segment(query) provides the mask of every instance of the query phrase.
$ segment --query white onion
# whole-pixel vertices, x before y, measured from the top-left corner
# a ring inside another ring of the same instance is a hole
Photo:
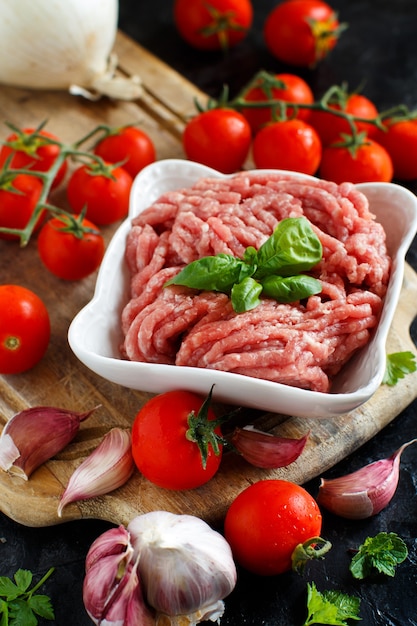
[[[0,83],[24,88],[68,90],[94,99],[102,94],[117,98],[132,99],[140,94],[139,79],[115,76],[114,72],[117,61],[112,53],[117,30],[118,12],[118,0],[0,0]]]

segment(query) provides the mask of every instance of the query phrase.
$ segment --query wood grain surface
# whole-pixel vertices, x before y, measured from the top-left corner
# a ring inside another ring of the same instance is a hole
[[[0,471],[0,509],[17,522],[30,526],[47,526],[74,519],[93,518],[126,524],[137,514],[158,509],[198,515],[211,523],[219,523],[233,498],[247,485],[263,478],[281,477],[301,484],[321,474],[368,440],[391,421],[417,396],[417,374],[407,376],[393,388],[382,386],[366,404],[349,414],[326,420],[309,420],[272,414],[244,411],[241,420],[282,436],[298,437],[310,429],[310,438],[304,451],[296,462],[281,470],[265,471],[252,467],[232,453],[225,454],[220,471],[207,485],[193,491],[177,492],[158,489],[136,472],[125,486],[108,495],[70,505],[64,509],[63,517],[58,519],[57,510],[59,499],[73,471],[100,442],[104,434],[113,426],[129,428],[136,413],[150,396],[112,384],[94,374],[78,362],[67,344],[67,331],[72,318],[92,297],[96,275],[75,283],[61,281],[45,270],[37,256],[36,243],[33,239],[26,248],[20,249],[14,242],[0,241],[0,282],[20,284],[33,290],[45,301],[51,316],[52,334],[48,351],[40,363],[29,372],[13,376],[0,376],[0,426],[17,412],[30,406],[43,405],[64,407],[81,412],[100,404],[99,409],[82,425],[76,439],[61,453],[36,471],[27,482]],[[98,124],[119,125],[136,122],[151,136],[155,144],[158,158],[183,158],[180,137],[185,120],[194,113],[194,97],[204,101],[205,96],[186,80],[120,32],[116,47],[121,73],[140,75],[144,85],[143,96],[135,102],[88,101],[62,92],[41,92],[3,87],[0,91],[0,117],[20,127],[37,125],[46,119],[48,129],[70,143],[86,135]],[[408,329],[417,312],[417,276],[407,264],[401,298],[389,336],[387,351],[415,350]],[[65,206],[65,196],[61,190],[52,200]],[[103,229],[107,243],[117,226]],[[5,125],[0,132],[0,139],[6,138],[8,130]]]

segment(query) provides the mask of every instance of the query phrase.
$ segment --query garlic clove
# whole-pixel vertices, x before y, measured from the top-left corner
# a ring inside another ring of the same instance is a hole
[[[377,514],[387,506],[393,497],[398,486],[401,454],[411,444],[417,442],[416,438],[402,445],[402,446],[388,458],[373,462],[352,473],[333,479],[321,479],[317,500],[318,504],[337,515],[348,519],[364,519]]]
[[[297,459],[303,451],[309,436],[309,432],[301,438],[288,438],[278,437],[271,434],[260,431],[251,426],[247,426],[243,428],[236,428],[232,434],[231,441],[237,451],[251,464],[257,467],[268,469],[286,467]]]
[[[147,601],[159,613],[171,616],[181,616],[184,624],[188,623],[186,619],[196,620],[192,614],[199,612],[203,615],[216,613],[220,615],[223,610],[222,599],[232,591],[236,583],[236,569],[228,542],[201,519],[188,515],[178,515],[164,511],[155,511],[135,517],[128,526],[135,554],[139,561],[139,571]]]
[[[70,410],[45,406],[37,406],[22,411],[14,415],[7,423],[0,436],[0,468],[27,480],[34,470],[61,451],[69,443],[73,440],[79,430],[80,422],[88,418],[97,407],[84,413],[77,413]]]
[[[93,620],[102,620],[105,615],[108,603],[113,594],[115,589],[122,579],[128,565],[128,558],[126,553],[119,553],[105,556],[93,564],[86,572],[83,585],[83,599],[85,607],[88,613]]]
[[[119,428],[112,428],[105,436],[101,443],[83,463],[74,471],[62,496],[58,508],[58,516],[61,517],[63,509],[69,503],[94,497],[108,493],[123,485],[132,475],[134,468],[134,463],[131,448],[131,437],[130,432]]]
[[[92,543],[87,554],[85,567],[87,571],[98,561],[102,558],[116,554],[127,553],[130,558],[134,550],[133,549],[130,542],[130,536],[124,526],[120,525],[119,527],[109,529],[109,530],[103,533]]]

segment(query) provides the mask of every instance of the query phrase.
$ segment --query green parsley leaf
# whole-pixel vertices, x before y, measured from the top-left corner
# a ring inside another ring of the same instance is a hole
[[[373,537],[368,537],[360,547],[358,551],[353,558],[350,565],[350,570],[353,576],[358,579],[362,579],[374,573],[378,572],[393,577],[395,573],[396,566],[407,558],[408,554],[408,550],[406,545],[402,539],[395,533],[388,533],[382,532]]]
[[[53,572],[55,568],[51,568],[38,583],[31,587],[33,576],[30,571],[21,569],[17,570],[14,576],[14,582],[9,578],[4,576],[0,577],[0,626],[37,626],[38,622],[37,615],[50,620],[54,620],[54,613],[49,596],[39,594],[35,595],[35,592],[40,588]]]
[[[406,374],[415,372],[417,368],[416,359],[415,355],[410,351],[405,351],[401,352],[393,353],[387,355],[386,364],[386,369],[382,383],[391,386],[395,386],[399,380],[403,378]]]
[[[314,583],[307,583],[307,603],[308,617],[302,626],[309,626],[316,624],[335,626],[348,626],[346,620],[359,620],[360,599],[335,590],[328,590],[321,593],[317,589]]]

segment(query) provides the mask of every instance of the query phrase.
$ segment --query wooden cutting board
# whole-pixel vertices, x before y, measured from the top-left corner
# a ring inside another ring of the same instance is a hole
[[[190,492],[176,492],[159,489],[143,479],[137,471],[125,486],[108,495],[67,506],[61,519],[57,515],[58,502],[72,472],[100,442],[104,434],[114,425],[129,429],[137,411],[150,397],[148,393],[135,392],[103,380],[79,363],[67,344],[67,331],[72,318],[90,299],[94,289],[95,275],[79,282],[69,283],[56,279],[43,268],[37,255],[36,243],[34,239],[22,250],[13,242],[0,241],[0,281],[20,284],[33,290],[43,299],[50,312],[52,328],[50,345],[44,359],[29,372],[14,376],[0,376],[0,426],[15,413],[30,406],[47,405],[84,411],[98,405],[102,405],[82,426],[76,439],[63,452],[40,468],[26,481],[0,471],[0,509],[17,522],[31,526],[47,526],[74,519],[93,518],[126,524],[137,514],[158,509],[198,515],[214,525],[220,523],[228,506],[236,495],[249,484],[263,478],[279,477],[301,484],[321,474],[375,435],[417,397],[417,374],[409,375],[392,388],[383,385],[368,403],[347,415],[325,420],[309,420],[272,414],[261,415],[248,410],[243,416],[247,423],[255,423],[260,428],[282,436],[299,437],[309,430],[311,434],[306,448],[296,462],[281,470],[267,471],[254,468],[232,453],[225,454],[219,473],[206,485]],[[154,140],[158,158],[183,158],[180,138],[185,119],[194,114],[194,97],[204,102],[205,96],[185,79],[120,32],[116,46],[121,73],[140,76],[144,84],[144,95],[135,102],[88,101],[65,93],[41,92],[0,87],[0,119],[21,126],[35,126],[48,119],[47,129],[71,143],[86,135],[98,124],[119,125],[137,122]],[[388,352],[416,349],[409,335],[409,327],[417,312],[417,274],[407,265],[401,298],[389,336]],[[105,228],[105,237],[108,242],[117,226]],[[9,128],[0,126],[0,139],[5,139]],[[65,196],[61,191],[53,201],[65,203]],[[225,407],[216,407],[221,413]]]

